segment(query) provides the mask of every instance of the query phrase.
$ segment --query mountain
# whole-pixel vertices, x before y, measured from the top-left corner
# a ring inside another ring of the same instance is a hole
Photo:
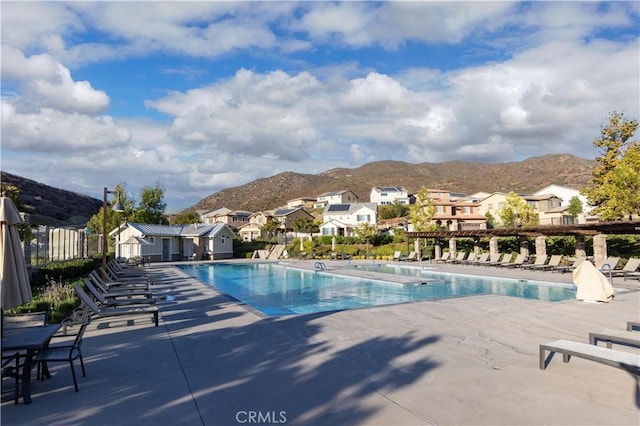
[[[423,163],[415,164],[397,161],[384,161],[372,162],[354,169],[340,168],[332,169],[316,175],[285,172],[271,177],[259,179],[241,186],[226,189],[208,196],[191,207],[197,210],[211,210],[221,207],[252,211],[271,209],[285,204],[289,200],[305,196],[314,197],[327,191],[350,189],[362,200],[368,201],[371,188],[375,186],[403,186],[411,193],[416,193],[423,186],[470,194],[481,191],[490,193],[494,191],[528,193],[534,192],[550,184],[556,184],[579,188],[587,183],[596,164],[595,160],[589,160],[566,154],[554,154],[530,158],[520,162],[498,163],[482,163],[455,161],[439,163]]]
[[[0,172],[0,180],[3,184],[15,186],[20,190],[20,211],[24,212],[29,214],[29,223],[55,226],[76,225],[84,225],[94,214],[98,213],[102,205],[102,201],[88,196],[65,190],[59,189],[25,178],[17,176],[4,172]]]

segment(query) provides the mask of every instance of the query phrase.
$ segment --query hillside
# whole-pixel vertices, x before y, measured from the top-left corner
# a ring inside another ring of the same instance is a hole
[[[507,192],[512,190],[523,193],[534,192],[550,184],[557,184],[580,188],[587,183],[595,166],[595,161],[581,158],[566,154],[556,154],[530,158],[520,162],[498,163],[493,164],[456,161],[439,163],[424,163],[414,164],[396,161],[381,161],[369,163],[355,169],[335,168],[316,175],[286,172],[267,178],[259,179],[241,186],[226,189],[208,196],[191,207],[198,210],[212,210],[223,206],[232,209],[255,211],[269,209],[284,205],[289,200],[305,196],[313,197],[325,192],[336,190],[349,189],[356,193],[362,200],[368,201],[370,191],[373,186],[403,186],[411,193],[416,192],[424,185],[430,188],[442,188],[450,191],[470,194],[481,191],[490,192],[498,191]]]
[[[71,225],[84,225],[94,214],[98,213],[102,205],[102,201],[81,194],[48,186],[29,179],[17,176],[4,172],[0,172],[0,179],[2,183],[17,187],[20,191],[21,210],[29,214],[29,223],[58,226]]]

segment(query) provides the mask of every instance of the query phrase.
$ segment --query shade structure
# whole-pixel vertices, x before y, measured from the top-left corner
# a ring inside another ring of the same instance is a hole
[[[132,235],[124,241],[119,243],[121,245],[127,245],[129,248],[129,257],[140,256],[142,255],[141,250],[141,245],[152,245],[142,238],[138,237]]]
[[[24,253],[18,231],[17,226],[23,223],[22,219],[15,205],[9,197],[0,197],[0,255],[1,303],[2,309],[10,309],[28,302],[32,299],[32,296],[28,272]]]

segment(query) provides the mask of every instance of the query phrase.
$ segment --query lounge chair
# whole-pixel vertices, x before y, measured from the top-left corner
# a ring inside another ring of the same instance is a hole
[[[401,260],[408,261],[416,261],[417,259],[417,252],[413,251],[412,251],[409,253],[410,254]]]
[[[526,259],[526,255],[522,254],[518,254],[513,262],[509,263],[502,263],[496,266],[508,268],[514,268],[521,267]]]
[[[103,280],[102,275],[97,271],[92,271],[90,274],[94,280],[99,282],[104,289],[111,290],[115,288],[119,289],[126,288],[128,289],[135,288],[147,290],[150,290],[150,283],[144,279],[140,280],[115,280],[111,279],[107,276],[107,280]]]
[[[569,265],[560,265],[551,269],[551,271],[555,272],[559,272],[563,273],[572,271],[585,261],[586,261],[586,257],[579,257],[574,260],[573,264]]]
[[[156,305],[156,299],[149,297],[133,297],[133,294],[124,294],[126,295],[119,294],[115,297],[112,292],[109,297],[99,291],[88,278],[83,278],[83,281],[86,287],[96,300],[103,306],[118,306],[141,305]]]
[[[606,330],[601,332],[593,332],[589,333],[589,342],[593,345],[598,345],[598,342],[602,341],[606,342],[608,348],[611,348],[613,343],[639,348],[640,348],[640,333],[630,331],[610,330]]]
[[[440,259],[437,259],[434,261],[438,262],[443,263],[447,261],[450,258],[451,252],[449,251],[443,253]]]
[[[633,258],[633,257],[628,259],[628,260],[624,267],[620,270],[616,270],[612,271],[612,277],[618,277],[623,276],[626,282],[627,276],[633,276],[637,270],[640,265],[640,258]]]
[[[111,289],[105,287],[95,273],[90,273],[87,278],[94,286],[98,290],[102,293],[104,297],[109,298],[125,297],[138,296],[153,297],[154,294],[152,290],[147,290],[143,287],[139,286],[115,286]]]
[[[395,251],[393,256],[393,260],[396,261],[400,261],[402,257],[402,252],[400,251]]]
[[[510,253],[505,253],[499,261],[494,263],[493,262],[489,263],[489,266],[499,266],[509,264],[511,263],[512,254]]]
[[[79,360],[81,366],[83,377],[86,376],[81,347],[82,339],[85,331],[91,319],[87,318],[87,320],[81,324],[79,329],[72,343],[64,345],[51,345],[39,351],[33,359],[35,363],[39,363],[38,370],[38,375],[42,381],[44,378],[44,371],[41,367],[42,364],[54,362],[69,362],[72,374],[75,391],[79,392],[74,365],[74,360]]]
[[[446,262],[449,263],[455,264],[460,263],[464,260],[467,255],[467,252],[459,252],[455,258],[454,259],[450,259]]]
[[[640,330],[640,322],[632,321],[628,321],[627,324],[627,331],[632,331],[635,329]]]
[[[589,360],[622,369],[636,375],[640,375],[640,358],[637,354],[629,352],[625,352],[584,343],[567,340],[558,340],[547,344],[541,344],[539,357],[540,369],[545,370],[551,359],[554,353],[563,353],[563,362],[568,363],[573,356]],[[546,352],[550,352],[547,360]]]
[[[483,266],[490,266],[499,263],[504,255],[500,254],[501,253],[497,253],[495,254],[490,254],[489,258],[487,261],[481,262],[476,262],[476,265]]]
[[[527,269],[534,270],[549,270],[559,266],[562,260],[562,255],[552,255],[550,259],[549,258],[549,262],[543,265],[535,265],[535,264],[527,266]]]
[[[613,272],[613,271],[617,266],[619,262],[619,257],[609,257],[602,262],[600,262],[594,266],[598,269],[602,271],[600,272],[607,273],[610,271]]]
[[[155,326],[158,327],[159,323],[159,310],[157,306],[142,306],[120,307],[99,307],[91,298],[78,284],[74,285],[74,290],[82,302],[95,316],[103,318],[107,317],[139,315],[152,314],[154,319]]]
[[[523,269],[535,269],[542,266],[546,266],[546,262],[548,257],[545,253],[544,255],[536,255],[536,259],[535,259],[534,263],[521,265]]]
[[[478,256],[472,261],[471,262],[467,261],[467,264],[475,265],[476,266],[482,264],[489,261],[489,253],[483,253]]]

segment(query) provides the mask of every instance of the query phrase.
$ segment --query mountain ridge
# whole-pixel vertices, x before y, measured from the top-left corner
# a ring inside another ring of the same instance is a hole
[[[314,197],[328,191],[350,189],[362,200],[368,200],[370,189],[375,186],[403,186],[411,193],[417,192],[423,186],[470,194],[481,191],[488,192],[505,192],[514,191],[522,193],[534,192],[550,184],[555,184],[579,188],[587,184],[597,161],[585,159],[568,154],[550,154],[542,156],[529,158],[522,161],[502,163],[483,163],[460,161],[436,163],[411,163],[394,160],[387,160],[371,162],[355,168],[335,168],[316,174],[304,174],[287,171],[267,178],[261,178],[240,186],[225,189],[204,198],[190,208],[197,210],[213,210],[220,207],[253,211],[269,209],[284,205],[289,200],[301,197]]]
[[[470,194],[481,191],[492,193],[496,191],[528,193],[536,191],[552,183],[579,188],[587,183],[596,164],[595,160],[584,159],[568,154],[550,154],[517,162],[499,163],[481,163],[461,161],[454,161],[439,163],[411,163],[393,160],[387,160],[371,162],[355,168],[333,168],[317,174],[303,174],[289,171],[266,177],[235,187],[225,189],[207,196],[189,208],[209,211],[221,207],[237,210],[257,211],[271,209],[285,205],[287,201],[301,197],[315,197],[325,192],[347,189],[352,190],[362,201],[368,201],[370,191],[373,186],[403,186],[411,193],[417,192],[424,185],[430,188]],[[22,177],[0,171],[1,182],[18,187],[23,210],[31,215],[31,223],[59,226],[84,224],[101,209],[102,201],[76,192],[56,188]]]

